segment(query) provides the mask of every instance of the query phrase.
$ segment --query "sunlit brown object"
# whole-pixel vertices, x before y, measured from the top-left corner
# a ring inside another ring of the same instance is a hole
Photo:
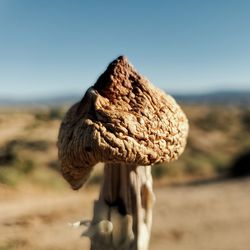
[[[92,241],[92,249],[132,249],[147,250],[149,242],[152,218],[152,208],[154,201],[152,186],[151,165],[156,163],[167,162],[176,159],[184,151],[188,129],[188,124],[186,116],[173,98],[151,85],[148,80],[139,75],[125,57],[118,57],[99,78],[93,87],[89,88],[82,100],[71,107],[67,113],[61,125],[58,142],[59,156],[63,175],[71,185],[73,189],[79,189],[87,180],[92,169],[97,162],[105,162],[104,177],[99,199],[95,205],[94,216],[90,227],[86,234]]]

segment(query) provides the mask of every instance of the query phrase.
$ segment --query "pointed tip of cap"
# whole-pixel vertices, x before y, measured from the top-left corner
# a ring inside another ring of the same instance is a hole
[[[129,63],[128,58],[126,56],[122,55],[119,56],[110,63],[110,65],[114,65],[112,66],[117,65],[128,65]]]
[[[131,71],[133,68],[132,64],[130,64],[127,57],[123,55],[120,55],[108,65],[107,69],[101,74],[94,85],[94,89],[103,94],[101,95],[107,96],[104,94],[105,90],[105,89],[109,88],[114,82],[113,83],[112,77],[114,76],[117,78],[124,76],[125,72]],[[110,90],[107,91],[110,92]]]
[[[116,60],[121,61],[128,61],[128,59],[125,55],[121,55],[119,56],[118,56]]]

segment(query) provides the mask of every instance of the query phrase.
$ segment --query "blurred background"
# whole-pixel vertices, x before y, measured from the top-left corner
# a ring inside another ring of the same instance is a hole
[[[0,222],[0,250],[25,249],[49,250],[76,249],[89,249],[89,239],[79,238],[83,229],[72,229],[66,224],[84,218],[91,219],[93,202],[97,197],[102,174],[102,166],[97,166],[86,187],[74,193],[60,175],[56,143],[60,123],[67,109],[82,97],[88,87],[92,85],[113,59],[120,55],[126,55],[135,67],[155,85],[175,97],[189,118],[190,130],[187,147],[180,159],[168,164],[155,165],[152,170],[157,201],[155,206],[151,250],[199,250],[248,250],[250,245],[250,154],[250,2],[246,0],[197,1],[104,1],[62,1],[0,0]]]

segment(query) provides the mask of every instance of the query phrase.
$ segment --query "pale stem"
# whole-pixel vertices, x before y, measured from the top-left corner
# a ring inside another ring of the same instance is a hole
[[[104,178],[100,194],[99,200],[95,202],[94,209],[94,215],[89,230],[84,234],[91,238],[91,250],[147,250],[148,248],[150,238],[152,221],[152,213],[154,201],[154,196],[152,186],[151,166],[140,166],[124,164],[112,164],[110,163],[105,165],[104,172]]]

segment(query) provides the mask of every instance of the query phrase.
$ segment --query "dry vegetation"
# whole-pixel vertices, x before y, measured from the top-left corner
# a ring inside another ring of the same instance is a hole
[[[248,178],[233,180],[226,177],[233,173],[249,174],[249,167],[239,170],[245,163],[249,164],[250,142],[250,110],[246,108],[229,107],[187,106],[184,108],[190,120],[191,129],[187,149],[180,159],[166,166],[160,165],[153,167],[153,174],[155,178],[157,201],[155,209],[151,249],[192,250],[200,249],[237,250],[248,250],[250,243],[250,195],[250,182]],[[88,249],[88,239],[78,238],[83,229],[75,230],[66,226],[68,222],[84,218],[91,218],[92,202],[97,194],[97,187],[91,184],[100,182],[100,168],[94,173],[88,187],[78,192],[72,192],[58,172],[56,141],[60,120],[64,112],[64,108],[56,109],[24,110],[0,110],[0,250],[25,249],[47,249],[51,250],[70,249]],[[235,163],[240,154],[244,155],[239,164]]]

